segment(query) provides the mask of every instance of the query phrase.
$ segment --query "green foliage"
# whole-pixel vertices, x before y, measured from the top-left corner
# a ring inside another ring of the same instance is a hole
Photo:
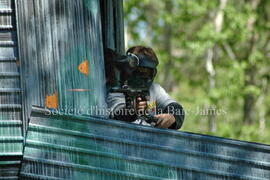
[[[270,125],[268,121],[270,114],[269,106],[270,100],[269,90],[270,70],[270,20],[270,1],[264,0],[258,0],[258,5],[252,1],[238,0],[240,1],[227,0],[224,10],[220,8],[221,0],[208,1],[200,0],[166,0],[162,1],[150,0],[124,0],[125,21],[127,33],[128,47],[140,44],[153,47],[159,58],[160,64],[158,68],[158,75],[156,81],[162,84],[164,88],[168,90],[171,95],[183,105],[187,113],[182,130],[231,138],[266,143],[270,144]],[[202,111],[211,107],[215,107],[216,112],[224,112],[215,115],[216,131],[211,132],[208,125],[210,116],[197,112],[199,108]],[[206,57],[209,50],[214,52],[212,61],[215,72],[214,79],[215,83],[214,87],[210,87],[209,74],[206,68]],[[252,97],[251,109],[253,113],[249,115],[252,119],[251,124],[244,123],[244,116],[246,112],[243,107],[247,104],[247,97]],[[223,17],[220,31],[216,30],[216,21],[219,11]]]

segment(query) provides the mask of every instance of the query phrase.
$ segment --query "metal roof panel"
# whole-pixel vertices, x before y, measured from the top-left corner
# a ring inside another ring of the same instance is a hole
[[[92,117],[61,115],[52,115],[46,116],[48,111],[35,107],[32,112],[27,137],[22,172],[25,177],[36,174],[39,176],[59,178],[66,178],[62,172],[67,170],[68,178],[75,179],[85,176],[93,176],[93,171],[97,172],[96,179],[111,173],[112,179],[117,179],[114,175],[123,179],[127,178],[144,179],[191,179],[194,177],[201,179],[270,179],[270,147],[267,145],[221,138],[171,130],[167,130],[136,125],[123,122]],[[39,171],[34,171],[34,165],[38,167]],[[126,175],[131,173],[131,177]]]

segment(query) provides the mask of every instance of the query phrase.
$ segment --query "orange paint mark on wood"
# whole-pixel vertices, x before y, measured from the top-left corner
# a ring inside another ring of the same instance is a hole
[[[54,94],[46,96],[45,101],[45,106],[48,108],[54,108],[54,109],[58,108],[58,97],[57,93],[54,93]]]
[[[88,60],[83,61],[78,67],[78,70],[83,74],[88,75],[89,74],[88,65]]]

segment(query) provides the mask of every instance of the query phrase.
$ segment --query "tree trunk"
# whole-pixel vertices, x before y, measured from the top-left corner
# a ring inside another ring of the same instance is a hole
[[[217,47],[216,49],[214,44],[214,47],[209,48],[206,53],[206,69],[208,73],[209,85],[209,91],[210,91],[215,88],[215,71],[213,63],[213,57],[216,56],[217,56]],[[226,5],[227,1],[228,0],[220,0],[220,5],[217,13],[214,20],[214,24],[215,30],[217,33],[221,32],[223,21],[224,13],[224,9]],[[215,113],[210,113],[208,116],[208,131],[213,132],[217,131],[216,130],[216,118]]]
[[[255,101],[254,95],[251,93],[249,93],[244,96],[244,101],[243,112],[244,110],[243,120],[245,124],[252,124],[253,122],[253,117]],[[256,73],[256,68],[257,67],[253,66],[249,68],[245,71],[246,80],[245,81],[245,86],[251,86],[255,85],[255,81],[254,77]]]
[[[252,121],[252,117],[254,102],[254,98],[252,94],[248,94],[244,96],[244,121],[245,124],[251,124],[253,120]]]
[[[213,66],[213,62],[214,48],[210,48],[207,50],[206,67],[207,71],[209,75],[208,74],[209,82],[209,91],[211,91],[214,87],[215,89],[215,71]],[[215,114],[210,113],[209,115],[208,113],[208,131],[213,132],[217,131],[216,130],[216,119]],[[210,107],[205,107],[208,108]]]
[[[266,123],[266,117],[265,119],[266,113],[265,98],[265,94],[267,94],[268,90],[268,80],[267,78],[263,78],[262,81],[262,89],[261,87],[262,92],[257,101],[255,106],[257,106],[259,117],[259,133],[263,134],[262,133],[264,132],[266,124],[265,121]]]
[[[253,122],[253,113],[254,109],[255,101],[254,95],[251,93],[249,93],[244,96],[243,115],[243,122],[246,124],[252,124]],[[252,36],[249,43],[249,49],[245,58],[243,59],[249,59],[250,55],[252,55],[253,52],[256,47],[255,46],[256,43],[258,39],[258,35],[254,32],[254,24],[256,20],[253,16],[249,18],[247,24],[247,28],[252,32]],[[254,65],[245,70],[245,76],[246,78],[245,83],[245,87],[251,86],[255,84],[255,80],[254,77],[256,74],[256,66]],[[252,3],[252,9],[255,10],[258,6],[260,2],[260,0],[253,0]]]
[[[171,43],[172,35],[172,27],[171,22],[166,22],[165,24],[164,33],[164,37],[163,35],[164,41],[164,46],[163,48],[166,54],[167,54],[167,58],[166,62],[164,66],[163,77],[163,83],[167,90],[171,91],[173,87],[173,75],[171,74],[172,64],[172,50],[171,46],[172,42]],[[166,1],[165,4],[165,8],[166,14],[172,14],[172,2],[170,1]]]

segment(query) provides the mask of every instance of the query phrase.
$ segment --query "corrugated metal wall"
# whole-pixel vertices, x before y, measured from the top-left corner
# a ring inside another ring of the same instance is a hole
[[[18,11],[18,27],[20,56],[22,63],[22,78],[24,119],[27,120],[30,114],[30,109],[33,104],[63,112],[74,114],[95,115],[107,116],[96,109],[106,109],[105,98],[105,84],[102,39],[99,0],[79,0],[75,1],[57,0],[28,0],[26,1],[18,1],[17,7]],[[23,163],[21,177],[27,179],[31,178],[36,179],[39,171],[49,173],[60,173],[66,180],[70,176],[68,170],[71,168],[62,168],[61,172],[57,171],[58,164],[54,169],[46,168],[42,162],[37,161],[33,164],[26,158]],[[43,157],[41,156],[47,151],[41,148],[37,152],[36,160]],[[57,158],[69,159],[70,157],[59,153]],[[27,173],[33,171],[37,172],[28,177]],[[32,153],[28,149],[24,149],[26,154]],[[26,121],[23,129],[27,129],[28,124]],[[61,129],[65,130],[64,125]]]
[[[15,1],[13,0],[0,0],[0,179],[17,179],[21,161],[22,157],[23,142],[22,129],[22,122],[21,109],[22,105],[21,96],[20,73],[20,61],[18,57],[16,26]]]
[[[140,126],[106,119],[82,116],[61,115],[55,110],[56,115],[45,116],[50,112],[42,108],[34,107],[32,113],[27,134],[23,161],[20,179],[154,179],[270,179],[270,147],[265,145],[232,140],[189,133]],[[27,121],[32,104],[65,111],[65,113],[99,115],[95,110],[105,105],[104,70],[103,59],[99,0],[78,0],[74,1],[60,0],[22,0],[17,2],[18,16],[19,52],[20,58],[18,59],[14,5],[14,0],[0,0],[0,64],[1,94],[0,143],[0,179],[16,179],[22,153],[21,118],[21,107],[23,107],[24,131],[28,125]],[[122,23],[121,17],[122,1],[112,0],[101,0],[103,14],[103,26],[108,28],[103,29],[104,42],[106,46],[115,49],[119,52],[123,51],[123,39],[121,35],[123,28],[116,26]],[[23,91],[20,90],[20,72],[21,68],[21,82]],[[114,23],[106,24],[111,22],[110,16],[114,16]],[[24,98],[21,102],[21,92]]]
[[[101,7],[102,29],[103,37],[103,41],[104,47],[110,48],[114,50],[119,53],[125,53],[124,36],[124,18],[123,5],[123,1],[121,0],[100,0]]]
[[[91,117],[81,117],[60,115],[53,115],[45,116],[51,112],[34,106],[27,136],[22,172],[22,176],[27,179],[33,177],[38,177],[42,179],[97,179],[101,180],[114,179],[150,179],[155,180],[162,179],[203,179],[207,180],[216,179],[233,179],[266,180],[270,179],[270,146],[209,136],[195,134],[170,130],[161,129],[110,120]]]
[[[102,40],[99,0],[78,0],[74,1],[60,0],[28,0],[26,1],[18,1],[18,28],[20,57],[22,64],[22,78],[23,92],[24,120],[29,117],[30,110],[32,105],[38,105],[44,107],[59,109],[65,111],[75,114],[97,114],[96,109],[106,106],[105,101],[105,84]],[[25,130],[28,123],[25,123]]]

